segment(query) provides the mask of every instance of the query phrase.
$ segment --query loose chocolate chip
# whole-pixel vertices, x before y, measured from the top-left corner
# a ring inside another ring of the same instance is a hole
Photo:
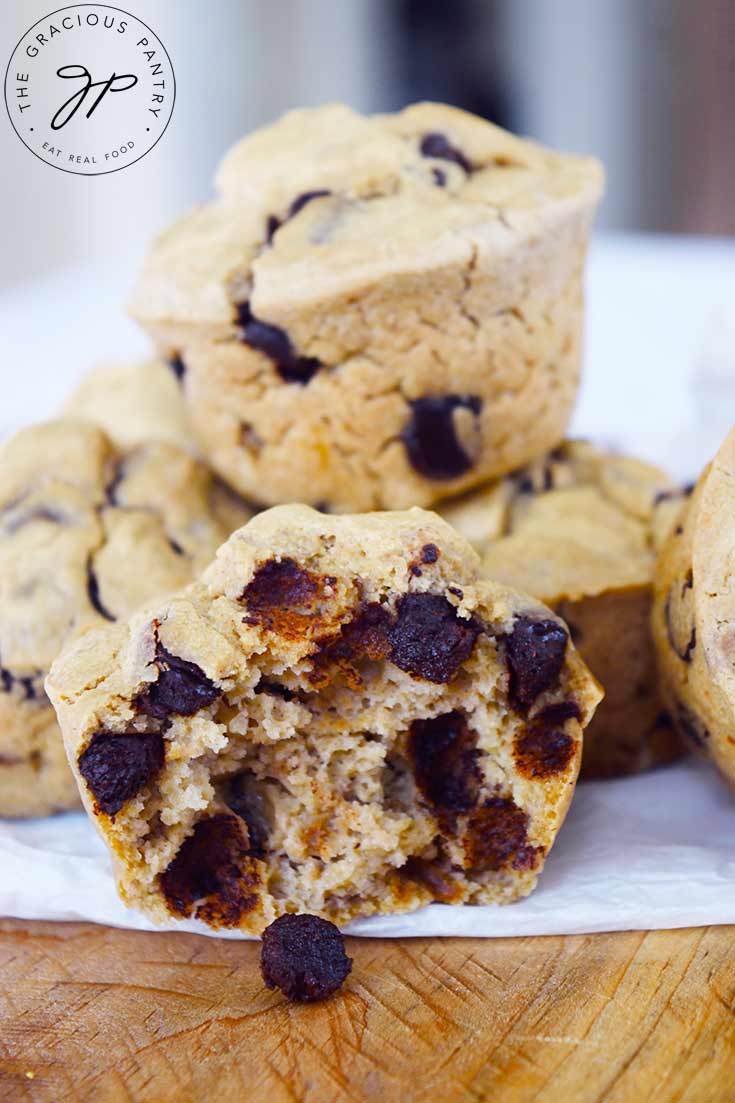
[[[477,762],[478,754],[475,734],[470,731],[464,717],[455,711],[434,718],[414,721],[410,729],[407,745],[407,751],[412,763],[417,787],[428,802],[439,812],[443,828],[452,831],[457,815],[469,812],[476,805],[482,779]]]
[[[436,562],[440,556],[440,552],[436,545],[432,543],[430,543],[423,546],[421,553],[421,559],[424,564],[431,564]]]
[[[398,601],[396,620],[389,632],[391,651],[390,658],[395,665],[415,677],[439,684],[451,682],[460,667],[471,656],[480,628],[474,620],[459,618],[454,607],[441,595],[426,593],[408,593]]]
[[[420,151],[423,156],[445,160],[455,163],[461,167],[468,174],[472,172],[472,165],[458,148],[452,145],[444,134],[439,132],[431,132],[424,135],[420,144]]]
[[[90,603],[97,613],[105,619],[112,622],[116,621],[116,617],[106,608],[101,599],[98,580],[94,570],[91,558],[87,561],[87,592]]]
[[[490,798],[471,813],[462,841],[465,858],[465,868],[474,872],[497,871],[508,868],[518,871],[533,869],[536,865],[542,848],[530,846],[527,841],[529,818],[527,813],[517,806],[511,797],[498,796]]]
[[[271,814],[270,803],[263,789],[249,772],[244,771],[229,778],[225,787],[223,798],[228,807],[245,822],[248,830],[248,850],[250,855],[257,858],[264,858],[271,829]]]
[[[248,303],[242,303],[237,306],[238,319],[244,343],[263,354],[273,361],[281,377],[287,382],[306,384],[323,365],[318,359],[300,356],[294,349],[287,333],[281,328],[259,320],[252,313]]]
[[[103,812],[111,816],[119,812],[123,805],[156,777],[163,765],[165,753],[163,736],[159,733],[145,734],[118,734],[102,731],[94,735],[91,741],[78,760],[79,770],[95,800],[97,807]]]
[[[536,721],[514,740],[513,754],[517,770],[524,776],[536,779],[544,779],[563,772],[567,769],[574,754],[575,742],[572,737],[564,732]]]
[[[135,704],[140,712],[159,719],[166,719],[172,715],[191,716],[217,699],[222,692],[204,673],[197,665],[172,654],[159,644],[156,653],[156,662],[159,668],[159,678],[135,700]]]
[[[242,916],[257,905],[260,876],[257,861],[251,854],[240,820],[235,816],[224,813],[197,822],[193,833],[185,840],[176,856],[160,877],[160,885],[170,910],[175,914],[185,917],[193,915],[214,927],[236,927]]]
[[[247,605],[248,613],[247,623],[259,625],[286,636],[298,636],[314,624],[319,612],[319,601],[324,595],[327,587],[336,581],[329,576],[319,576],[303,568],[292,558],[286,557],[280,560],[268,560],[258,568],[239,599]]]
[[[425,477],[437,480],[453,479],[467,472],[473,465],[473,460],[465,451],[457,437],[454,421],[454,412],[459,409],[468,409],[477,417],[482,407],[481,399],[475,396],[449,395],[421,398],[411,402],[411,416],[402,433],[402,439],[413,468]]]
[[[186,372],[186,366],[181,356],[178,354],[169,359],[168,364],[175,377],[180,384],[182,382]]]
[[[517,617],[511,635],[506,637],[507,658],[510,677],[510,699],[516,708],[529,708],[542,692],[556,684],[564,664],[568,638],[566,629],[554,620],[535,620],[529,617]]]
[[[316,916],[305,914],[286,914],[276,920],[262,933],[261,970],[267,988],[279,988],[288,999],[297,1002],[313,1002],[325,999],[337,991],[351,971],[353,961],[346,955],[343,936],[334,924]]]

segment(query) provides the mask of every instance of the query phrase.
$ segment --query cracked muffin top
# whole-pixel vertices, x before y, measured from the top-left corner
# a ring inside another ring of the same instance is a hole
[[[522,236],[563,221],[571,206],[596,204],[602,189],[602,170],[595,159],[555,153],[453,107],[420,102],[394,115],[362,116],[340,104],[294,111],[243,139],[225,157],[216,176],[217,200],[184,217],[158,239],[130,305],[133,314],[145,324],[175,323],[229,333],[233,324],[232,303],[249,301],[254,314],[267,317],[336,292],[340,295],[409,268],[419,271],[444,266],[448,256],[472,266],[479,249],[504,254]],[[339,344],[338,325],[328,343]]]
[[[441,514],[467,537],[480,554],[487,574],[507,584],[521,588],[550,603],[595,596],[609,591],[651,584],[655,557],[657,501],[671,496],[676,490],[667,475],[656,466],[602,449],[584,441],[567,441],[543,458],[505,478],[441,507]]]
[[[219,169],[217,199],[179,220],[153,244],[130,304],[162,356],[180,365],[184,402],[202,454],[241,495],[263,506],[300,501],[338,513],[425,506],[512,471],[552,447],[564,436],[578,386],[583,315],[582,276],[590,226],[603,181],[596,161],[551,153],[454,108],[421,103],[393,116],[363,117],[338,104],[292,113],[237,144]]]
[[[153,441],[164,441],[191,452],[197,451],[181,390],[181,378],[184,368],[179,360],[150,359],[134,363],[112,363],[98,366],[86,375],[67,399],[64,409],[64,416],[89,421],[103,429],[118,448],[127,449]]]
[[[116,449],[100,429],[81,421],[61,419],[21,430],[0,451],[0,665],[5,681],[41,681],[65,640],[83,629],[128,615],[141,603],[186,583],[210,561],[220,543],[249,515],[201,462],[171,444],[153,442],[124,452]]]

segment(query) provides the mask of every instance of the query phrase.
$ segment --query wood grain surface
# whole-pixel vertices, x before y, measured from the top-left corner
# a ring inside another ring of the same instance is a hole
[[[259,946],[185,935],[147,934],[76,924],[25,923],[0,921],[0,1099],[4,1101],[109,1101],[319,1103],[368,1100],[383,1103],[447,1103],[488,1100],[558,1103],[716,1103],[735,1100],[735,961],[733,928],[704,928],[665,932],[491,940],[349,940],[355,967],[342,992],[323,1005],[293,1006],[263,986],[258,967]]]

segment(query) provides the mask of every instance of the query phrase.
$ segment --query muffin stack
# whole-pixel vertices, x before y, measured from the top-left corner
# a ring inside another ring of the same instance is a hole
[[[236,145],[218,170],[216,199],[175,224],[154,243],[132,298],[131,311],[152,338],[158,359],[133,368],[98,371],[71,399],[64,418],[16,437],[0,460],[0,708],[8,715],[0,738],[19,780],[0,787],[0,813],[17,816],[69,806],[76,790],[60,758],[61,739],[41,683],[57,653],[47,684],[82,801],[110,847],[122,897],[158,920],[196,916],[209,924],[258,932],[280,914],[307,910],[338,921],[430,903],[507,903],[532,890],[570,802],[581,763],[587,775],[618,776],[668,761],[679,753],[682,709],[661,704],[649,624],[657,542],[668,527],[677,493],[662,471],[564,438],[580,378],[583,262],[603,174],[594,160],[552,153],[453,108],[420,103],[396,115],[365,118],[340,105],[293,113]]]

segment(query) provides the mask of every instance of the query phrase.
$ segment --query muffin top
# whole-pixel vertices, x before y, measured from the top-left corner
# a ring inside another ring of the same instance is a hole
[[[444,505],[439,512],[471,541],[483,559],[483,568],[491,577],[530,593],[551,604],[594,596],[609,590],[651,583],[655,555],[654,520],[657,501],[672,492],[672,484],[664,472],[652,465],[603,450],[583,441],[568,441],[538,461],[505,478]]]
[[[216,176],[217,199],[175,223],[154,245],[130,304],[132,313],[146,325],[176,321],[186,326],[232,327],[240,323],[233,304],[247,303],[252,315],[265,318],[286,308],[365,286],[397,272],[438,270],[450,263],[467,263],[477,250],[503,256],[523,238],[558,225],[573,209],[593,206],[602,191],[602,170],[594,159],[554,153],[465,112],[440,104],[420,103],[393,115],[363,116],[340,104],[294,111],[240,141],[225,157]]]

